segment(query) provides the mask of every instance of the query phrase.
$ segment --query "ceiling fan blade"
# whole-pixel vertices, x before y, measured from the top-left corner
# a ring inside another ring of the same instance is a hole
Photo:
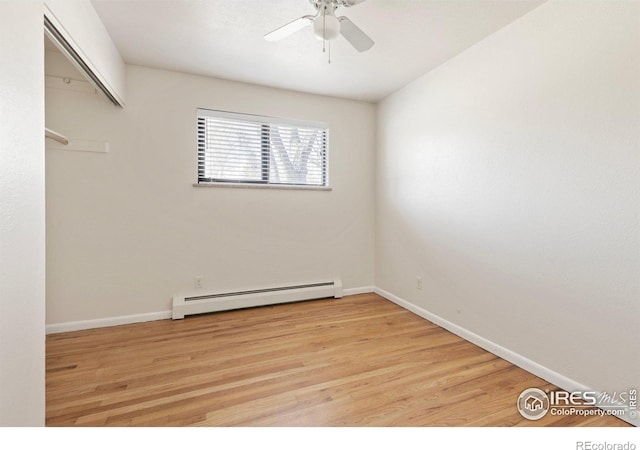
[[[343,0],[342,4],[344,5],[342,6],[349,7],[354,6],[358,4],[362,3],[367,0]]]
[[[345,39],[359,52],[363,52],[370,49],[374,45],[374,41],[351,21],[346,17],[343,16],[338,18],[340,22],[340,32]]]
[[[299,18],[265,35],[264,39],[268,41],[277,41],[282,39],[300,30],[311,23],[315,16],[308,15]]]

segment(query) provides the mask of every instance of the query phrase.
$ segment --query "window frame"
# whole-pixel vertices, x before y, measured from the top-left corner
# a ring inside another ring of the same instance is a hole
[[[329,141],[330,131],[327,123],[321,122],[307,121],[218,110],[198,107],[196,113],[197,133],[197,182],[193,186],[210,187],[272,188],[279,189],[310,190],[333,190],[329,184]],[[235,179],[227,179],[204,177],[205,170],[204,155],[206,151],[206,144],[201,136],[206,116],[225,119],[254,122],[261,125],[260,142],[260,156],[261,180]],[[309,184],[279,183],[270,181],[270,167],[272,156],[270,137],[271,126],[281,126],[307,128],[315,128],[323,132],[324,142],[322,168],[322,184]]]

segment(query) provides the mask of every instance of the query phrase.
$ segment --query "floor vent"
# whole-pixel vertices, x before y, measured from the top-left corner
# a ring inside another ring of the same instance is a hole
[[[331,281],[291,285],[233,292],[202,294],[204,295],[173,296],[172,319],[182,319],[187,315],[197,314],[276,304],[333,297],[334,298],[342,298],[342,284],[340,279]]]

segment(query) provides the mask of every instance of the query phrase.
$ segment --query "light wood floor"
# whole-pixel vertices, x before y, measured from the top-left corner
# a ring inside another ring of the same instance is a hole
[[[47,339],[46,380],[47,426],[497,426],[625,426],[624,421],[611,417],[546,417],[533,423],[522,418],[514,407],[518,396],[526,388],[555,389],[552,385],[371,293],[337,300],[323,300],[190,317],[180,321],[168,320],[51,335]]]

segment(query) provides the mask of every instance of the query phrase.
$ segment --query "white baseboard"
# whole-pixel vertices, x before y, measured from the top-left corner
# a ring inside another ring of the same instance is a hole
[[[348,296],[361,294],[370,293],[374,293],[376,288],[373,286],[362,286],[364,287],[351,288],[343,289],[343,296]]]
[[[376,287],[375,293],[427,320],[474,344],[503,359],[551,383],[568,392],[585,391],[596,391],[582,384],[512,351],[447,320],[409,302],[387,291]],[[622,420],[636,426],[640,426],[640,420],[633,420],[627,417],[618,417]]]
[[[90,329],[137,323],[166,319],[170,319],[172,314],[170,310],[150,313],[114,317],[99,319],[50,324],[46,325],[46,334],[50,334],[57,333]]]
[[[167,319],[171,319],[172,315],[172,311],[162,311],[158,312],[140,314],[114,317],[99,319],[50,324],[46,325],[46,334],[49,334],[98,328],[128,324]],[[366,286],[362,287],[343,289],[343,296],[355,295],[366,293],[372,293],[376,290],[374,286]]]
[[[499,345],[443,318],[432,313],[384,290],[376,288],[376,293],[381,296],[425,319],[480,347],[549,382],[565,389],[569,386],[572,391],[577,390],[587,390],[587,387],[572,380],[525,357]]]

